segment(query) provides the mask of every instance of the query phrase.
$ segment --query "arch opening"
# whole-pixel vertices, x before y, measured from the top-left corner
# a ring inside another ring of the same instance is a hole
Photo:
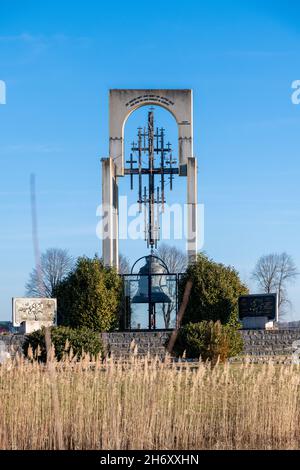
[[[137,129],[141,126],[147,125],[148,112],[152,109],[154,113],[155,128],[161,129],[162,125],[165,129],[165,144],[170,142],[172,150],[172,159],[174,168],[178,167],[178,155],[179,151],[178,142],[178,129],[176,121],[172,114],[166,109],[160,106],[146,106],[141,106],[132,113],[127,120],[124,132],[124,167],[125,177],[118,178],[118,185],[120,198],[119,223],[120,236],[119,245],[120,253],[127,253],[128,261],[132,264],[138,256],[142,256],[145,252],[146,246],[144,236],[145,223],[144,218],[144,207],[142,207],[142,213],[140,213],[140,225],[138,225],[138,193],[139,185],[138,176],[134,174],[133,183],[133,188],[131,191],[131,179],[127,172],[130,168],[130,159],[132,142],[137,140]],[[184,241],[173,238],[176,233],[175,220],[170,220],[170,230],[165,230],[164,228],[170,218],[171,208],[175,205],[183,205],[185,201],[186,185],[186,180],[174,173],[170,182],[170,175],[166,174],[164,178],[164,191],[165,203],[163,212],[160,204],[159,209],[159,217],[158,243],[167,243],[175,245],[184,249]],[[148,175],[143,175],[143,192],[146,185],[148,190]],[[137,168],[137,154],[133,154],[133,167]],[[155,177],[156,187],[160,185],[160,176]],[[160,166],[160,156],[158,156],[155,163],[156,168]],[[137,232],[132,234],[133,227],[136,219]],[[127,222],[126,224],[124,213],[125,206],[127,209]],[[143,163],[147,165],[147,156],[143,155]],[[125,223],[126,225],[128,238],[125,239]]]

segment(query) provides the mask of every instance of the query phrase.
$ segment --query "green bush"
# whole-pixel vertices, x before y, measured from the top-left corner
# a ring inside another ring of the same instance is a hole
[[[187,271],[181,280],[179,288],[181,296],[188,279],[190,279],[193,283],[191,294],[182,323],[185,324],[192,322],[196,323],[203,321],[220,321],[223,325],[229,321],[238,321],[238,299],[240,295],[244,295],[248,293],[248,289],[241,281],[237,272],[234,268],[215,262],[207,257],[204,253],[198,254],[196,262],[188,267]]]
[[[69,326],[73,328],[83,327],[87,327],[95,331],[110,331],[116,329],[119,324],[119,316],[122,281],[115,269],[105,267],[99,258],[90,259],[85,257],[80,257],[77,262],[75,268],[55,289],[54,294],[57,299],[58,305],[58,322],[60,325]]]
[[[238,355],[243,350],[243,341],[236,324],[230,323],[223,325],[219,321],[215,322],[211,321],[204,321],[197,323],[190,323],[186,325],[179,330],[179,334],[176,341],[174,350],[177,355],[182,356],[185,351],[187,358],[197,358],[201,357],[203,361],[210,360],[213,364],[219,359],[222,363],[228,358]]]
[[[76,329],[62,326],[50,327],[51,337],[51,342],[54,346],[56,359],[61,360],[65,354],[69,354],[70,350],[72,349],[73,354],[80,358],[83,353],[88,353],[92,356],[95,356],[103,352],[102,344],[99,333],[97,333],[85,327]],[[35,355],[39,351],[39,360],[46,362],[46,360],[45,328],[43,328],[27,335],[26,336],[23,346],[23,352],[27,358],[30,345]]]

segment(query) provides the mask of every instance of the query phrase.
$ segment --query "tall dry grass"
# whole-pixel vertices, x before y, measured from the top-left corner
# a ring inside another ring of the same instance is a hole
[[[85,357],[79,362],[68,360],[55,365],[54,375],[50,374],[46,366],[35,362],[30,363],[20,358],[13,364],[0,367],[0,449],[57,449],[56,428],[58,417],[62,429],[63,447],[67,449],[266,449],[291,449],[300,447],[300,370],[298,366],[250,365],[218,365],[212,369],[209,365],[201,363],[196,365],[178,364],[146,359],[133,358],[127,362],[108,360],[104,363],[99,360],[92,364]],[[54,379],[58,396],[58,410],[54,411],[52,395]]]

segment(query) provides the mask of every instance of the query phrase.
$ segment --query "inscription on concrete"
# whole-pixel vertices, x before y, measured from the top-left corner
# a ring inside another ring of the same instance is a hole
[[[141,103],[145,104],[148,101],[152,102],[155,101],[158,103],[160,103],[164,104],[168,106],[173,106],[174,102],[168,99],[167,97],[158,95],[150,94],[145,94],[137,97],[133,99],[126,103],[127,108],[128,107],[132,107],[137,105]]]
[[[44,298],[13,298],[13,326],[20,326],[22,322],[30,322],[34,321],[41,322],[51,322],[52,324],[56,324],[57,310],[57,303],[56,299]]]

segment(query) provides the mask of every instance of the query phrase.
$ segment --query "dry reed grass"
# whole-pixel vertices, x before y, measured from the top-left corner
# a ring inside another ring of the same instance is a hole
[[[0,449],[57,449],[56,429],[57,417],[62,427],[63,445],[65,449],[213,449],[292,449],[300,447],[300,368],[294,365],[275,366],[271,364],[258,365],[218,365],[214,368],[202,363],[190,365],[183,363],[162,362],[157,359],[139,359],[133,356],[128,362],[110,359],[103,362],[99,359],[90,364],[88,356],[77,362],[70,358],[56,364],[50,375],[47,366],[19,358],[12,364],[0,367]],[[59,405],[58,410],[54,411],[52,398],[53,388],[52,380],[56,380]]]

